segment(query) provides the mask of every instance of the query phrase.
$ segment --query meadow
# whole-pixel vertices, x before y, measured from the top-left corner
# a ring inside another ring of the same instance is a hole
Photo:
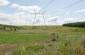
[[[35,27],[29,26],[22,26],[23,29],[15,31],[7,30],[3,31],[5,30],[0,30],[0,46],[1,44],[0,49],[1,47],[0,51],[1,55],[85,55],[84,51],[85,52],[84,44],[85,45],[84,41],[85,39],[84,40],[85,36],[85,28],[71,27],[55,26],[45,26],[47,27],[41,26],[33,26]],[[56,41],[52,41],[52,33],[55,33]],[[57,37],[58,35],[58,39]],[[9,47],[6,47],[7,46]]]

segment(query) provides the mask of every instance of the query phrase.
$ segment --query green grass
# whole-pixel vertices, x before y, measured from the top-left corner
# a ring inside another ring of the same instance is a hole
[[[50,27],[49,26],[47,27],[42,28],[44,27],[37,27],[34,29],[31,28],[33,27],[25,27],[23,28],[27,30],[21,30],[20,30],[16,32],[17,31],[12,32],[14,31],[4,31],[0,32],[0,44],[10,44],[23,43],[27,43],[31,42],[40,41],[49,40],[51,37],[52,32],[53,33],[57,33],[55,34],[60,36],[67,35],[81,35],[85,33],[85,28],[75,28],[69,27],[65,27],[57,26],[59,27],[54,26]],[[28,28],[29,29],[27,29],[27,28]]]
[[[48,27],[37,26],[33,28],[32,26],[23,26],[23,29],[25,30],[11,31],[7,30],[5,31],[1,30],[0,33],[0,44],[19,44],[19,48],[18,46],[13,52],[14,55],[85,55],[83,45],[84,37],[81,35],[85,34],[85,28],[80,28],[76,27],[78,28],[70,27],[54,26],[46,26]],[[54,33],[60,37],[55,42],[51,41],[51,34]]]
[[[50,41],[38,42],[30,43],[26,45],[22,45],[20,46],[16,49],[15,50],[13,53],[15,54],[13,55],[29,55],[27,54],[32,55],[84,55],[85,54],[83,48],[84,50],[83,46],[82,42],[83,44],[83,37],[81,37],[77,35],[72,35],[74,36],[67,36],[69,37],[63,36],[62,38],[62,36],[58,39],[56,39],[58,40],[54,42]]]
[[[22,43],[26,43],[38,41],[46,40],[48,38],[48,34],[43,33],[37,34],[39,33],[29,33],[31,34],[27,33],[22,34],[18,33],[0,33],[0,44],[14,44],[18,43],[18,44]]]

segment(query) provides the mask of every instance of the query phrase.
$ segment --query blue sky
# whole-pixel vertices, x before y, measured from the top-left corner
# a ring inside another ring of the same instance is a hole
[[[85,21],[85,0],[0,0],[0,23],[2,24],[17,25],[33,25],[33,21],[34,23],[34,25],[45,25],[46,22],[46,25],[62,25],[63,23],[74,22],[78,22]],[[41,14],[36,14],[36,17],[34,21],[34,19],[35,15],[34,15],[35,13],[39,13]],[[43,15],[44,13],[44,17],[43,19]]]

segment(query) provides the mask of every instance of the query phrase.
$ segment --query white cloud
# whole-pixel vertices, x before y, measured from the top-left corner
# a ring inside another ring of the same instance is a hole
[[[34,19],[35,16],[33,14],[28,14],[24,12],[20,12],[20,13],[9,14],[4,12],[0,12],[0,22],[1,24],[10,24],[10,25],[33,25]],[[53,20],[56,19],[58,16],[54,16],[53,17],[49,15],[46,14],[45,16],[46,25],[57,25],[58,23],[56,22],[56,23]],[[39,14],[36,16],[35,23],[34,25],[45,25],[44,20],[43,20],[43,16],[41,14]],[[56,20],[57,21],[57,20]],[[49,22],[50,21],[50,22]],[[52,21],[52,22],[51,22]]]
[[[33,25],[34,17],[34,15],[28,14],[21,12],[19,13],[9,14],[1,12],[0,13],[0,23],[6,24],[19,25]],[[69,18],[59,19],[59,17],[57,16],[51,17],[49,16],[45,18],[46,24],[47,25],[60,25],[65,23],[74,22],[78,22],[85,21],[85,19],[81,18]],[[44,21],[41,15],[39,17],[39,14],[36,18],[35,23],[35,25],[45,25]]]
[[[33,25],[34,19],[35,16],[32,14],[28,14],[24,12],[17,13],[9,14],[4,12],[0,12],[0,23],[3,24],[17,25]],[[65,23],[74,22],[78,22],[85,21],[85,19],[83,18],[66,18],[60,19],[60,17],[59,16],[55,16],[45,15],[46,26],[47,25],[61,25]],[[39,16],[39,13],[36,17],[34,26],[35,25],[45,25],[43,18],[41,14]]]
[[[9,4],[10,2],[7,0],[0,0],[0,6],[4,6]]]
[[[64,18],[61,22],[61,24],[68,23],[79,22],[85,21],[85,19],[83,18]]]
[[[85,9],[81,9],[81,10],[74,11],[74,13],[78,13],[85,12]]]
[[[24,11],[27,11],[32,13],[37,12],[41,10],[41,7],[37,6],[23,6],[16,4],[12,4],[11,7]]]
[[[2,22],[4,24],[11,24],[18,25],[22,24],[22,25],[26,23],[26,20],[25,19],[30,17],[29,15],[29,17],[23,13],[17,13],[11,14],[0,12],[0,22],[1,20],[0,24]],[[4,19],[4,20],[3,21],[3,19]]]
[[[52,16],[54,17],[49,17],[48,20],[48,22],[56,22],[59,16]]]

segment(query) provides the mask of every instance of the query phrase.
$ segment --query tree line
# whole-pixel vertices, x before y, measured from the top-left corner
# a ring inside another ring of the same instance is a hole
[[[18,26],[8,25],[0,24],[0,28],[1,30],[5,30],[9,29],[15,31],[20,30],[22,28]]]
[[[69,23],[63,24],[63,26],[72,27],[85,27],[85,22],[75,22],[73,23]]]

